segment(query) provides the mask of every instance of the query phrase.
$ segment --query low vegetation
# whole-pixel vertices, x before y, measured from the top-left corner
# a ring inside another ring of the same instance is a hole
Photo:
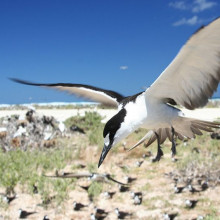
[[[139,140],[145,134],[145,130],[139,130],[131,135],[122,143],[113,149],[102,166],[101,171],[97,169],[97,164],[103,142],[102,134],[103,126],[101,116],[96,113],[88,113],[83,116],[79,116],[68,119],[65,123],[67,127],[74,125],[78,126],[84,130],[86,134],[73,133],[71,137],[65,137],[57,139],[55,147],[38,149],[31,148],[24,151],[18,148],[8,152],[0,151],[0,192],[14,193],[21,192],[34,195],[36,186],[41,199],[41,205],[45,208],[57,207],[63,204],[70,199],[71,192],[79,191],[78,180],[73,178],[71,179],[49,178],[44,175],[55,175],[56,171],[67,170],[73,172],[80,172],[80,168],[79,163],[83,163],[87,167],[81,172],[112,172],[114,178],[123,180],[123,176],[133,176],[137,179],[132,185],[132,190],[136,191],[140,191],[144,194],[142,205],[138,206],[134,206],[131,201],[125,197],[126,193],[118,194],[110,201],[111,206],[115,204],[124,204],[130,207],[128,211],[136,210],[146,210],[150,212],[157,210],[161,217],[162,212],[170,211],[177,212],[179,216],[186,216],[185,220],[200,214],[204,216],[206,220],[219,219],[219,214],[220,200],[215,193],[210,194],[205,191],[198,194],[194,194],[186,193],[182,195],[173,193],[173,186],[172,177],[177,176],[182,180],[181,184],[186,184],[185,179],[200,177],[207,180],[212,187],[212,190],[219,189],[220,175],[220,141],[211,139],[209,132],[192,140],[184,142],[177,141],[177,160],[174,164],[170,158],[170,149],[171,145],[168,141],[163,145],[164,157],[159,163],[152,163],[150,157],[142,158],[142,154],[151,152],[154,156],[156,152],[156,143],[146,149],[141,146],[128,153],[126,150]],[[101,194],[106,190],[110,188],[113,192],[118,192],[117,184],[108,184],[97,182],[92,182],[88,189],[88,195],[91,200],[98,201],[102,198]],[[186,197],[192,197],[199,200],[198,205],[192,210],[186,209],[183,204]],[[0,204],[0,210],[6,210],[10,208],[2,202]],[[145,161],[141,167],[137,167],[135,164],[136,160]],[[149,216],[145,219],[158,219]]]

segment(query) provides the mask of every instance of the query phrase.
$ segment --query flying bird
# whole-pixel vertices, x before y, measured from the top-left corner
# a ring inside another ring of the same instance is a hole
[[[124,183],[120,182],[115,179],[112,178],[110,174],[106,174],[92,173],[65,173],[62,175],[61,175],[58,173],[55,174],[57,175],[43,175],[44,177],[55,178],[83,178],[87,177],[88,179],[89,180],[99,182],[104,182],[108,183],[113,182],[123,185],[127,185]],[[81,187],[82,189],[82,186]]]
[[[185,138],[193,138],[197,135],[202,135],[202,131],[207,131],[211,132],[213,128],[220,128],[220,123],[204,121],[196,119],[185,117],[182,111],[176,107],[176,104],[191,110],[205,106],[209,99],[217,89],[220,79],[220,17],[205,26],[203,26],[192,35],[181,49],[174,59],[149,88],[137,94],[126,97],[117,92],[88,85],[79,84],[63,83],[45,84],[47,83],[35,83],[12,78],[13,81],[28,85],[52,88],[64,91],[110,106],[117,107],[118,111],[106,124],[103,131],[104,145],[98,165],[100,166],[111,148],[130,134],[141,127],[149,130],[145,136],[136,144],[131,149],[135,148],[149,138],[145,148],[157,140],[157,154],[154,161],[159,161],[163,155],[161,144],[168,138],[172,143],[172,155],[176,155],[176,149],[175,136],[181,140]]]

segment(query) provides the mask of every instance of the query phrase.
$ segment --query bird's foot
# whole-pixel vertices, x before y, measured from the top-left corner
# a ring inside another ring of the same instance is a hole
[[[159,146],[158,151],[156,157],[151,161],[154,162],[160,161],[161,157],[163,156],[163,152],[161,148]]]

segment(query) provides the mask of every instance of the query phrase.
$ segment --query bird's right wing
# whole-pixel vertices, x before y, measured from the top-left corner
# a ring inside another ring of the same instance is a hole
[[[102,89],[100,88],[88,85],[81,84],[61,83],[48,84],[44,83],[35,83],[18,79],[14,78],[10,78],[11,80],[16,82],[19,83],[27,85],[37,86],[55,89],[67,92],[74,95],[97,102],[101,103],[108,106],[117,107],[124,98],[122,95],[114,91]]]

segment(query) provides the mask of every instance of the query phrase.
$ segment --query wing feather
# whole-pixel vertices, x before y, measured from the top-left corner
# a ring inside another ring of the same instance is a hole
[[[105,105],[110,106],[117,107],[119,104],[124,98],[122,95],[114,91],[102,89],[100,88],[88,85],[79,84],[63,83],[50,84],[40,83],[35,83],[22,80],[13,78],[9,78],[12,80],[18,83],[35,86],[37,86],[55,89],[62,91],[68,92],[68,93],[94,101],[101,103]]]
[[[203,107],[216,90],[220,81],[220,18],[218,18],[206,26],[202,28],[194,34],[191,37],[182,48],[175,58],[151,86],[151,87],[146,90],[146,95],[149,97],[159,99],[164,102],[171,100],[189,109],[194,109],[198,107]]]

